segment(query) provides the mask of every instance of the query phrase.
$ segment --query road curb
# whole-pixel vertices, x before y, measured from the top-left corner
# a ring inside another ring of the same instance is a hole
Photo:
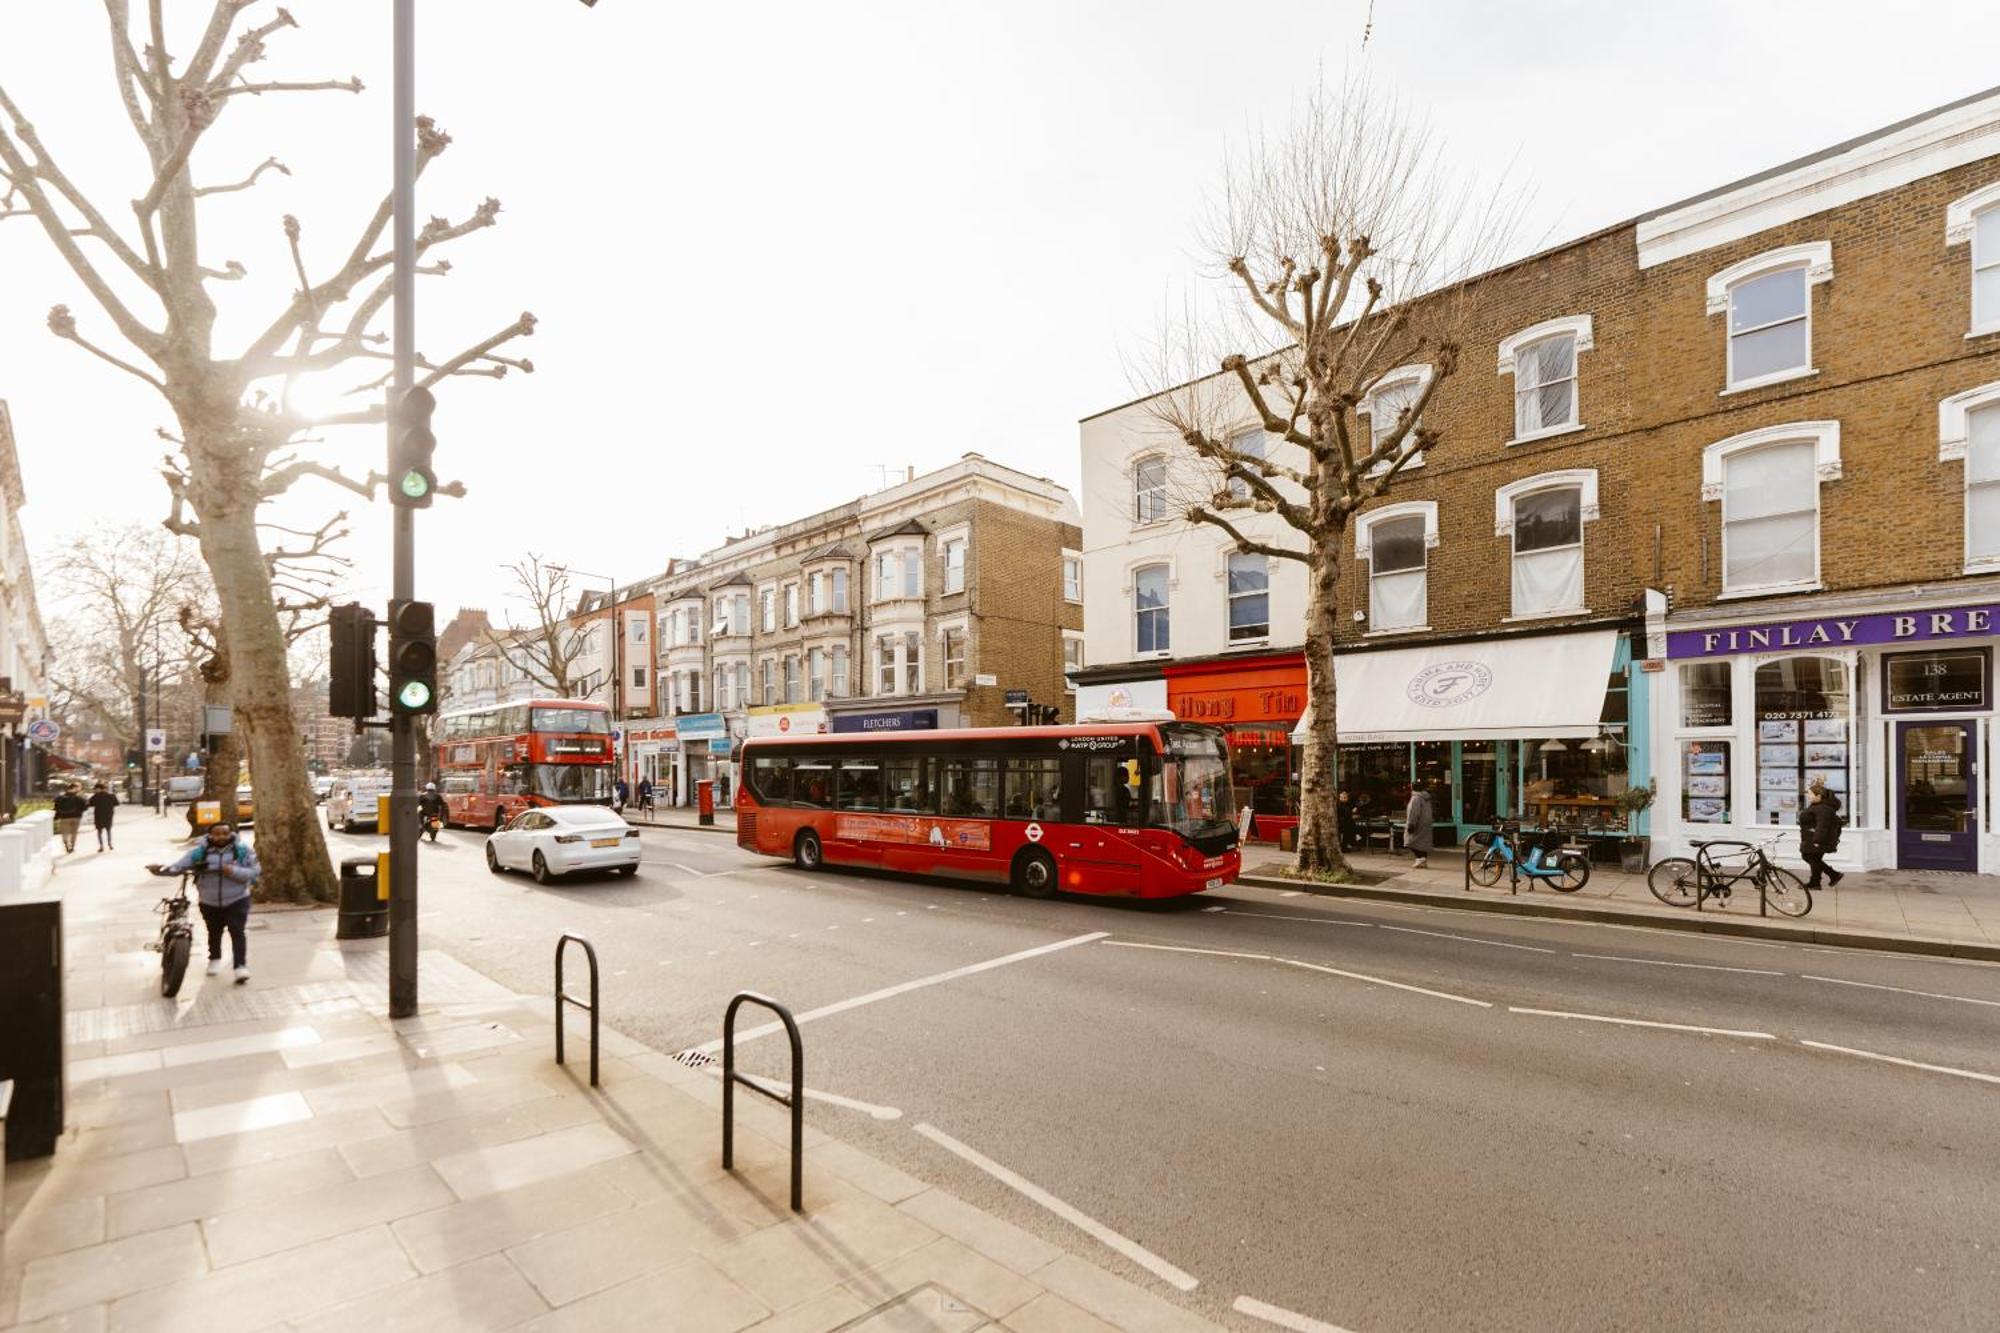
[[[654,821],[635,817],[628,813],[624,816],[630,824],[641,827],[669,829],[725,834],[733,837],[736,832],[733,819],[726,825],[719,823],[711,825],[688,824],[675,821]]]
[[[1331,885],[1259,875],[1240,875],[1235,883],[1256,887],[1305,892],[1321,896],[1433,906],[1446,909],[1614,924],[1677,931],[1814,944],[1836,947],[2000,962],[2000,946],[1921,937],[1904,937],[1788,926],[1766,921],[1745,921],[1691,914],[1680,918],[1587,907],[1573,907],[1523,899],[1455,898],[1440,894],[1368,885]]]

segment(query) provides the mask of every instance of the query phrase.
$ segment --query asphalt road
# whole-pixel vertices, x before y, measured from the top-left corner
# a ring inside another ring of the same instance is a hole
[[[477,834],[423,847],[423,938],[521,991],[547,992],[554,937],[565,929],[591,937],[601,956],[606,1021],[670,1053],[715,1042],[727,997],[748,987],[783,998],[806,1022],[807,1086],[853,1104],[811,1101],[810,1122],[1228,1325],[1260,1329],[1294,1311],[1301,1329],[1993,1329],[2000,1313],[2000,967],[1627,928],[1329,900],[1242,887],[1164,905],[1019,900],[994,889],[848,873],[805,875],[707,832],[647,829],[641,876],[548,886],[485,872]],[[745,1065],[782,1077],[783,1041],[749,1045]]]

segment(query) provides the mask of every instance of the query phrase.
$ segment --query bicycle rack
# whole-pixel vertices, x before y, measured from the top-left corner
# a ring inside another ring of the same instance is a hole
[[[723,1118],[722,1165],[725,1170],[733,1170],[733,1091],[737,1082],[791,1110],[791,1153],[790,1204],[793,1212],[802,1212],[803,1062],[802,1044],[798,1025],[788,1008],[773,999],[755,992],[743,991],[731,998],[725,1013],[723,1045]],[[765,1007],[777,1015],[786,1030],[791,1050],[791,1089],[789,1098],[773,1092],[753,1079],[736,1074],[734,1060],[734,1027],[738,1010],[746,1002]]]
[[[555,954],[555,1061],[559,1066],[565,1063],[565,1036],[564,1005],[568,1004],[584,1009],[590,1014],[590,1084],[594,1087],[599,1085],[599,967],[594,948],[588,940],[578,935],[566,933],[559,937]],[[583,946],[589,967],[590,998],[588,1004],[565,991],[563,969],[566,946],[572,942]]]
[[[1703,910],[1703,902],[1715,888],[1733,887],[1747,875],[1730,875],[1726,879],[1709,853],[1711,847],[1731,848],[1724,855],[1737,855],[1737,849],[1752,853],[1756,845],[1746,841],[1725,840],[1706,843],[1697,849],[1696,858],[1697,878],[1694,908],[1697,913]],[[1768,918],[1768,894],[1763,876],[1756,876],[1759,895],[1759,916]]]

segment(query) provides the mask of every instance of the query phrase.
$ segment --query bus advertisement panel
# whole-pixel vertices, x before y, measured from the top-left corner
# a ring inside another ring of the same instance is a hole
[[[440,715],[434,728],[437,783],[446,803],[449,824],[495,830],[526,807],[553,804],[609,804],[612,797],[614,753],[607,705],[587,701],[545,698]]]
[[[813,870],[830,863],[1006,883],[1035,898],[1060,892],[1166,898],[1220,887],[1235,879],[1241,867],[1225,737],[1217,728],[1173,721],[748,739],[742,747],[736,807],[739,845]]]

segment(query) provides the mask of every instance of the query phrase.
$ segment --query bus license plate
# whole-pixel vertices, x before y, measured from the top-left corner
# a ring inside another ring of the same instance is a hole
[[[1207,880],[1205,884],[1205,889],[1218,889],[1223,887],[1224,882],[1222,878],[1218,877],[1214,877]]]
[[[602,838],[592,839],[590,845],[594,848],[609,848],[618,846],[621,840],[617,837]]]

